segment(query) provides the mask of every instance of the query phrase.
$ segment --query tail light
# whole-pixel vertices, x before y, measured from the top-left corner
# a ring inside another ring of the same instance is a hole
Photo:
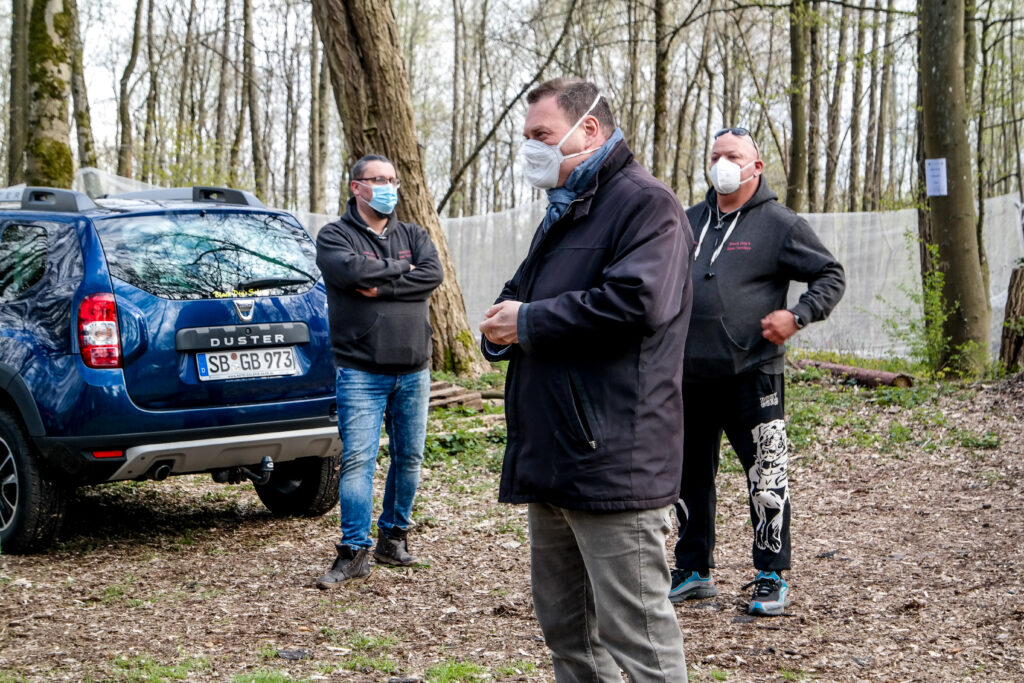
[[[85,365],[92,368],[122,368],[120,339],[117,321],[117,310],[113,294],[101,293],[88,296],[80,303],[78,314],[80,352]]]

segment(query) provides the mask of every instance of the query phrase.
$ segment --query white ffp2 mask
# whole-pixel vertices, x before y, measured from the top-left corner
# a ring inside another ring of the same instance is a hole
[[[524,166],[524,175],[530,184],[539,189],[549,189],[555,187],[557,183],[561,163],[565,160],[591,152],[598,148],[587,149],[570,155],[563,155],[560,148],[568,138],[597,105],[602,95],[598,94],[591,106],[570,129],[557,145],[548,145],[537,140],[528,140],[523,143],[519,153]]]
[[[719,159],[711,168],[709,172],[710,179],[714,188],[719,195],[728,195],[737,191],[741,185],[753,179],[754,175],[744,180],[741,180],[741,173],[755,163],[755,160],[741,168],[735,163],[726,159]]]

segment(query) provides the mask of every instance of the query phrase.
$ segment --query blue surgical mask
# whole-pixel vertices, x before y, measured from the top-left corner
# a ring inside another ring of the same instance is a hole
[[[366,203],[382,217],[389,216],[394,210],[398,200],[398,192],[394,185],[389,184],[385,185],[371,186],[373,195],[371,200]]]

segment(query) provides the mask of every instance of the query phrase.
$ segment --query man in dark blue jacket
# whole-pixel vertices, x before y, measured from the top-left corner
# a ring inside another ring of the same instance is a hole
[[[686,346],[684,379],[685,437],[681,498],[677,509],[681,525],[670,597],[675,602],[717,594],[710,571],[714,566],[716,500],[715,483],[723,430],[746,472],[753,532],[753,564],[758,571],[748,612],[757,615],[780,615],[789,604],[789,588],[781,573],[790,568],[790,504],[787,468],[789,451],[784,419],[783,368],[786,340],[806,324],[826,318],[841,297],[845,287],[844,270],[813,233],[806,221],[779,202],[761,174],[763,166],[756,143],[744,127],[719,130],[712,147],[710,178],[713,185],[704,201],[686,211],[697,238],[690,274],[693,282],[693,312]],[[808,289],[791,309],[786,310],[788,287],[792,280],[808,283]]]
[[[327,286],[329,320],[337,377],[338,421],[343,447],[339,492],[342,537],[332,569],[316,580],[319,588],[332,588],[348,580],[368,576],[373,483],[382,420],[388,433],[390,460],[378,528],[378,542],[372,554],[377,561],[406,567],[417,560],[408,551],[407,534],[423,456],[429,399],[431,344],[428,301],[431,293],[441,282],[444,274],[435,248],[422,226],[398,221],[394,213],[399,185],[393,165],[384,156],[370,155],[359,160],[352,168],[350,188],[353,195],[342,218],[323,227],[317,235],[317,262]]]
[[[549,207],[527,255],[481,323],[484,354],[491,360],[509,360],[506,391],[508,438],[499,491],[500,502],[528,504],[534,607],[552,657],[557,681],[621,681],[620,667],[634,683],[687,681],[682,636],[668,595],[670,577],[664,551],[672,505],[678,498],[682,448],[682,359],[690,308],[689,265],[693,237],[675,194],[636,164],[607,103],[592,83],[560,79],[542,84],[529,93],[522,154],[527,180],[548,191]]]

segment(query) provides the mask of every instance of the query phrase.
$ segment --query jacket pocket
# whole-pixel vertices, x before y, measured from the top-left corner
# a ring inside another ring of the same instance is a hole
[[[574,427],[577,433],[581,435],[583,441],[590,450],[597,450],[598,442],[592,427],[594,423],[588,415],[586,404],[583,399],[578,386],[571,373],[567,373],[566,379],[571,400],[571,414],[576,418]]]

